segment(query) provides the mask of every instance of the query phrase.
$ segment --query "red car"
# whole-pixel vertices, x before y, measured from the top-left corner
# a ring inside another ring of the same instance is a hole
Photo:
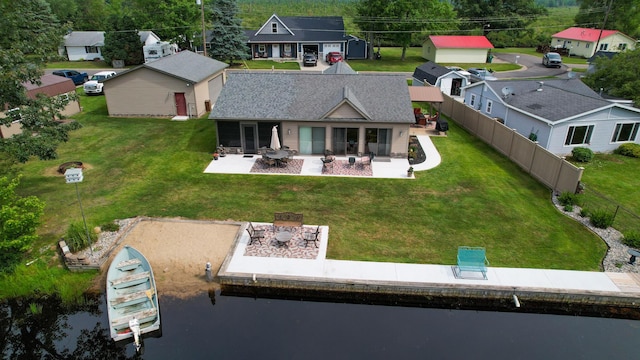
[[[329,52],[326,56],[326,60],[329,65],[332,65],[338,62],[343,61],[343,58],[340,52]]]

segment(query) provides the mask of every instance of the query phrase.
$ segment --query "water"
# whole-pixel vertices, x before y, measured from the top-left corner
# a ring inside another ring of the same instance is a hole
[[[640,321],[589,317],[435,309],[425,308],[248,298],[204,294],[187,300],[161,297],[162,337],[145,339],[144,359],[337,359],[464,359],[592,359],[637,358],[640,341]],[[101,296],[95,302],[69,309],[62,309],[55,299],[42,300],[42,314],[34,315],[28,302],[12,300],[0,307],[0,332],[3,359],[67,358],[76,359],[136,359],[132,344],[117,348],[108,335],[105,299]]]

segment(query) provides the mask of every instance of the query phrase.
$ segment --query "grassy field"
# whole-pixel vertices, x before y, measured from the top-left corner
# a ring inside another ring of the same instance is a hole
[[[434,138],[435,145],[442,154],[443,163],[433,170],[416,173],[416,181],[376,179],[206,174],[202,172],[210,160],[215,138],[214,123],[205,119],[176,122],[160,119],[119,119],[107,117],[104,98],[80,96],[85,112],[76,117],[85,127],[71,134],[71,140],[59,148],[60,159],[53,161],[32,161],[20,167],[24,177],[21,188],[23,195],[36,195],[47,203],[41,241],[36,248],[54,244],[70,223],[82,220],[75,196],[75,187],[65,184],[63,177],[54,172],[60,163],[75,160],[83,161],[88,167],[79,187],[86,216],[90,227],[123,218],[146,216],[269,222],[276,211],[304,212],[305,222],[330,225],[331,233],[328,257],[335,259],[422,263],[454,264],[458,245],[485,246],[493,266],[599,270],[606,248],[603,242],[581,226],[558,213],[549,201],[549,191],[503,157],[453,124],[447,138]]]

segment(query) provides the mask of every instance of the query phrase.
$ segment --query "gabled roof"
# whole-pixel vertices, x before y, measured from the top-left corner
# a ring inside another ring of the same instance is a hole
[[[36,95],[41,93],[51,97],[52,96],[63,94],[71,92],[75,92],[76,88],[75,85],[71,79],[51,74],[44,74],[40,79],[41,85],[29,82],[24,82],[23,85],[27,91],[27,97],[34,99]]]
[[[476,83],[466,88],[477,86],[486,86],[507,105],[551,122],[555,122],[614,105],[610,102],[605,100],[587,86],[579,79],[548,80],[541,81],[531,80],[501,80]],[[508,95],[504,95],[503,90],[509,89]]]
[[[425,62],[427,63],[422,64],[415,69],[413,74],[413,78],[423,81],[426,80],[430,84],[435,86],[437,79],[446,74],[447,74],[453,71],[432,61]]]
[[[335,75],[300,73],[256,73],[232,72],[227,74],[227,81],[210,114],[210,119],[233,120],[257,120],[326,121],[337,107],[348,104],[362,116],[354,119],[338,119],[342,121],[409,123],[415,122],[405,76],[384,74]]]
[[[64,46],[104,46],[104,39],[105,31],[74,31],[69,34],[65,36]],[[151,31],[139,31],[138,34],[142,43],[146,42],[147,38],[153,35],[154,38],[160,39],[157,35]]]
[[[104,80],[104,82],[112,80],[142,68],[146,68],[155,71],[193,83],[197,83],[206,79],[212,75],[220,72],[229,66],[228,64],[187,50],[185,50],[136,67],[128,71],[120,73],[113,77]]]
[[[287,34],[259,34],[260,30],[253,32],[248,32],[249,43],[262,42],[302,42],[333,41],[346,42],[343,18],[338,16],[326,17],[278,17],[274,14],[260,29],[271,24],[273,19],[284,25],[288,32]]]
[[[446,35],[438,36],[432,35],[434,36],[429,36],[429,38],[436,48],[459,48],[490,49],[494,47],[488,39],[484,36],[450,36]]]
[[[347,63],[343,61],[340,61],[329,67],[321,72],[324,74],[358,74],[357,72],[350,67]]]
[[[590,42],[594,42],[598,41],[599,35],[601,40],[612,35],[619,33],[623,35],[628,37],[627,35],[623,34],[616,30],[602,30],[602,35],[600,35],[600,29],[596,29],[575,27],[571,27],[562,31],[552,35],[552,38],[558,38]]]
[[[605,57],[609,59],[612,59],[614,56],[620,54],[617,52],[602,51],[598,51],[586,61],[589,63],[591,63],[595,62],[596,59],[600,57]]]

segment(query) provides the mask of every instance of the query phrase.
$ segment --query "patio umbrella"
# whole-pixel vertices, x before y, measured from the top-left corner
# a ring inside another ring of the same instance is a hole
[[[271,140],[270,147],[275,150],[279,150],[281,147],[278,135],[278,132],[277,125],[272,127],[272,135]]]

